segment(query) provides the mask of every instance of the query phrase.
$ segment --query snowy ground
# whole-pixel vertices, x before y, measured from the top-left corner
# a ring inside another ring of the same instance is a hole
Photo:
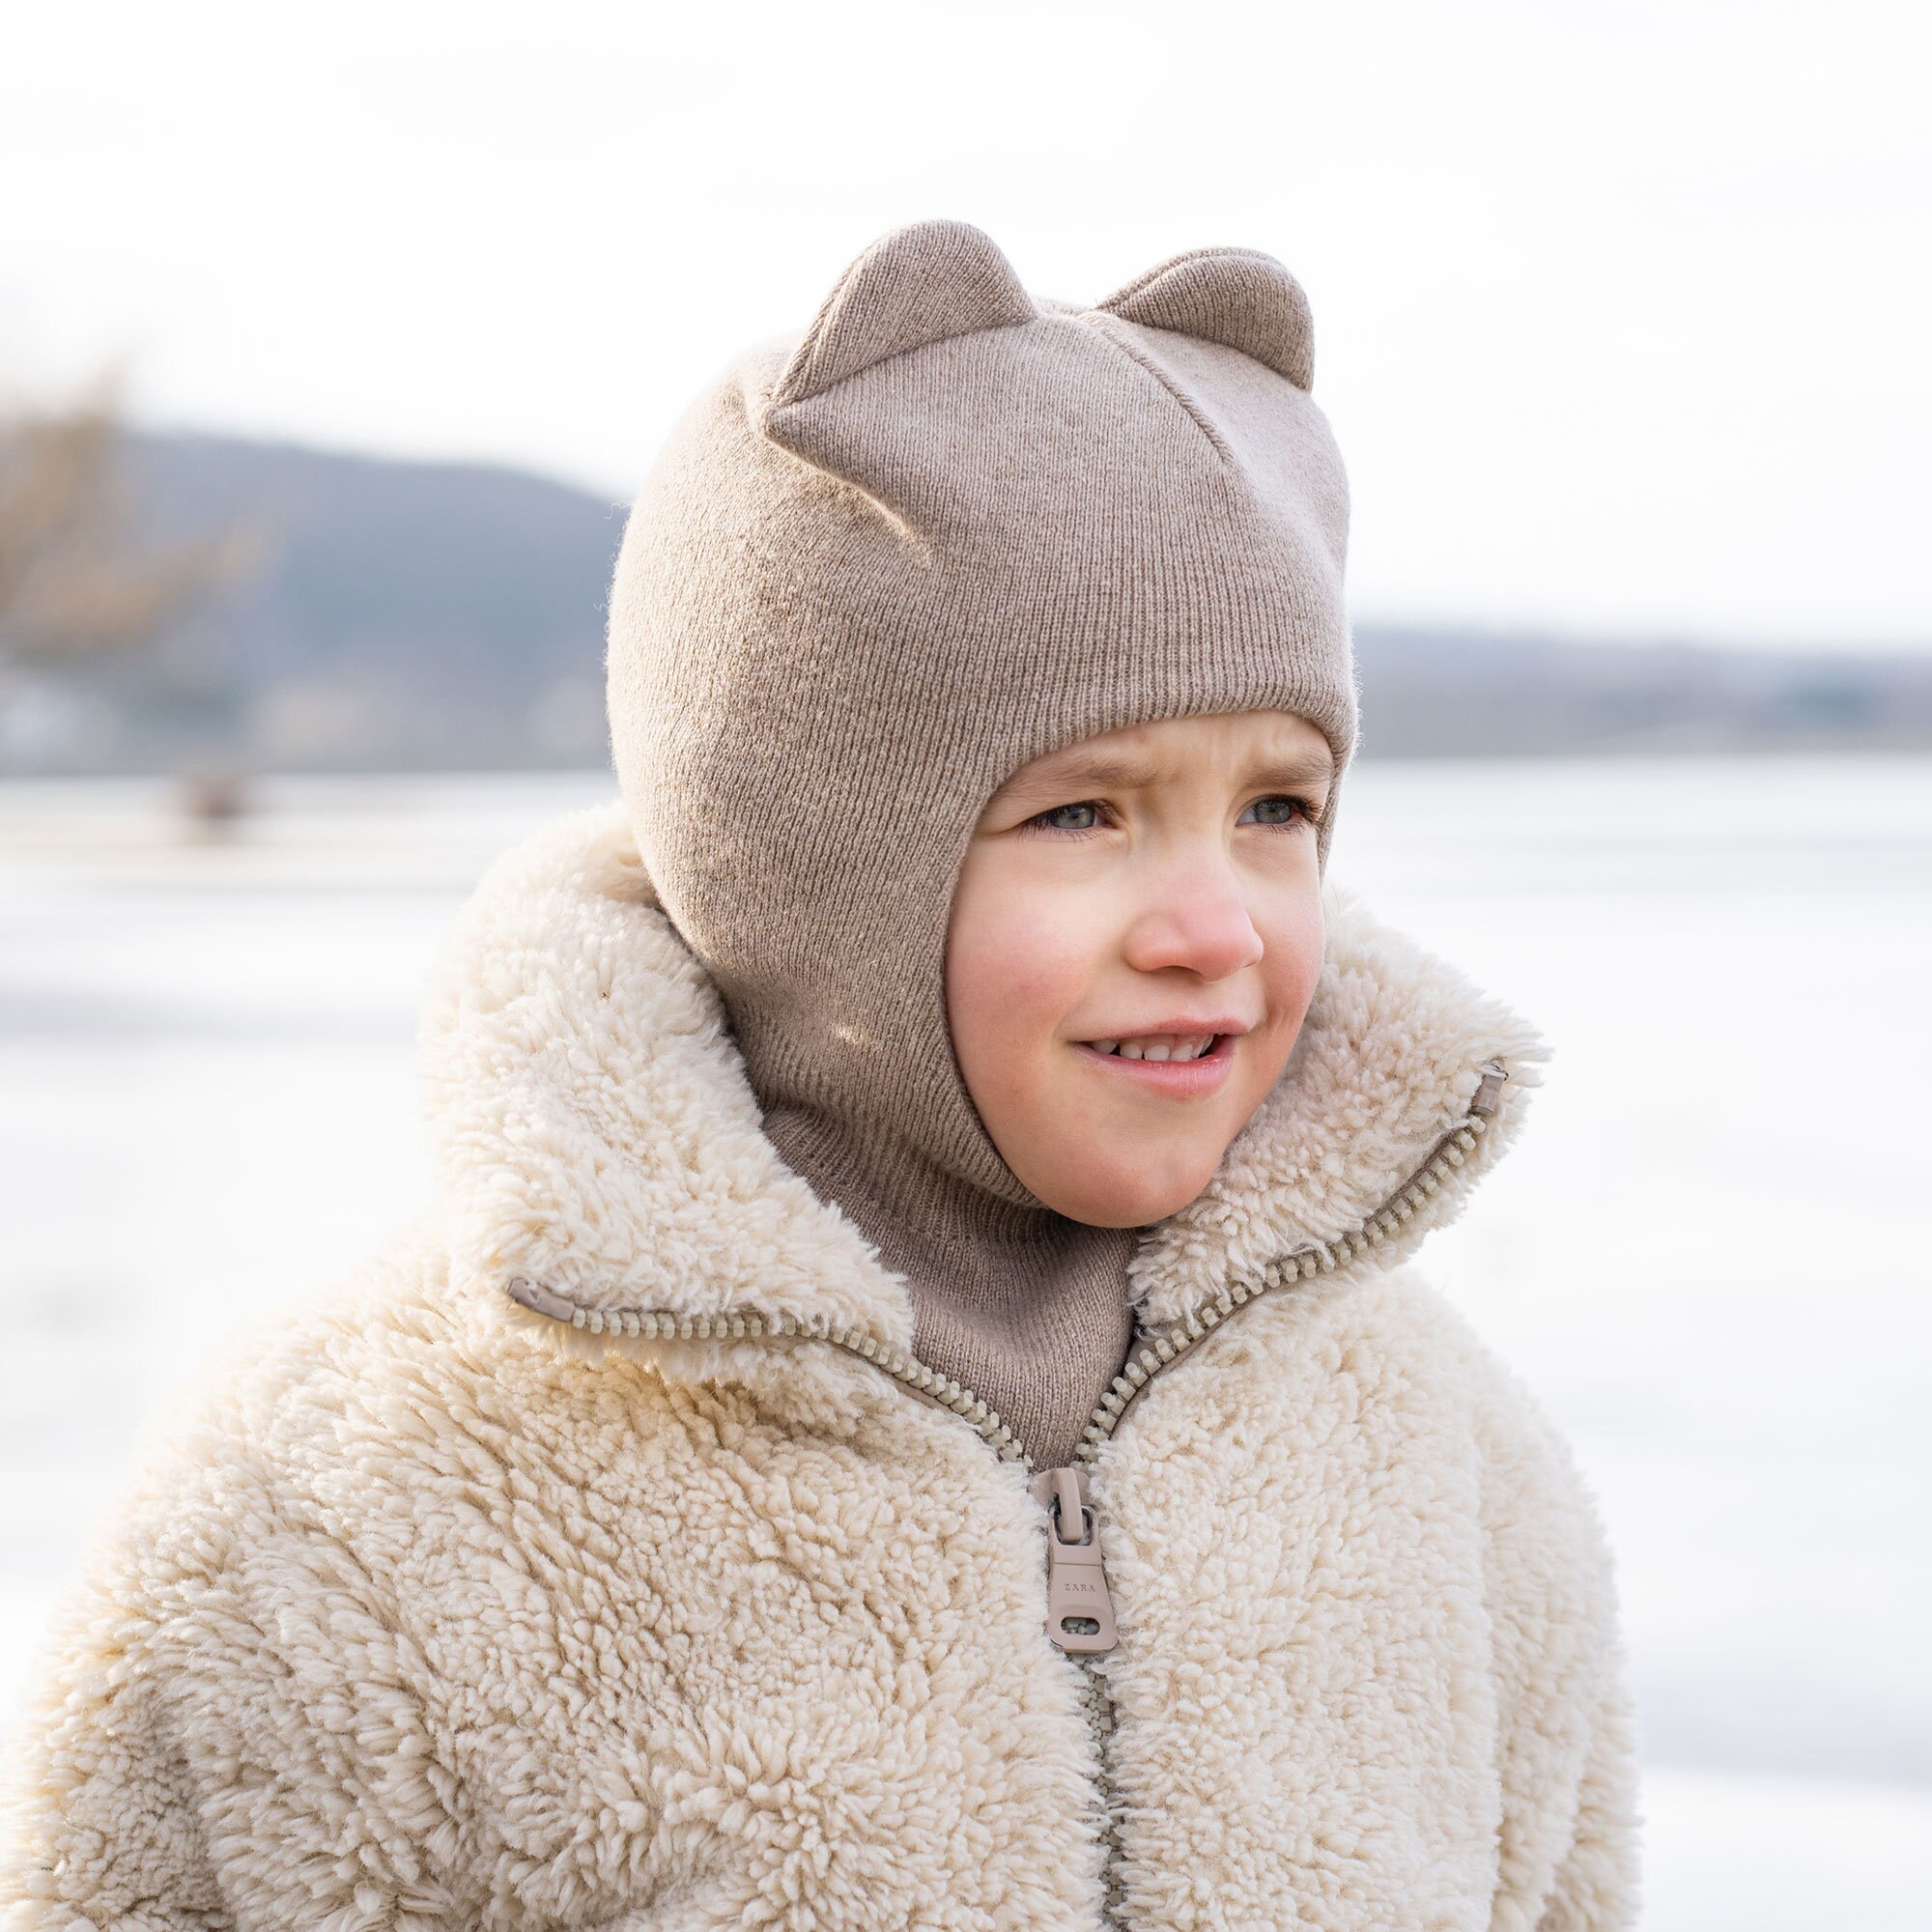
[[[1429,1255],[1436,1273],[1559,1416],[1601,1495],[1618,1550],[1651,1765],[1647,1932],[1903,1932],[1932,1924],[1932,1302],[1925,1205],[1932,1168],[1932,759],[1364,766],[1348,782],[1333,870],[1540,1023],[1556,1054],[1525,1141]],[[295,1302],[365,1252],[423,1196],[410,1055],[415,984],[449,913],[491,854],[552,812],[606,795],[594,780],[290,781],[239,836],[201,843],[183,837],[147,784],[0,785],[0,1706],[17,1694],[31,1643],[154,1408],[243,1314]]]

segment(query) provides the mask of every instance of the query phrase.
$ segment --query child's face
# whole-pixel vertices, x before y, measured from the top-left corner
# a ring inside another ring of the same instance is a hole
[[[1046,1206],[1083,1224],[1143,1226],[1177,1210],[1201,1193],[1228,1147],[1282,1072],[1313,994],[1324,952],[1315,823],[1326,806],[1333,762],[1324,737],[1304,720],[1284,712],[1258,712],[1171,720],[1109,732],[1038,758],[1017,771],[982,811],[956,885],[945,975],[951,1034],[969,1093],[993,1142],[1015,1176]]]

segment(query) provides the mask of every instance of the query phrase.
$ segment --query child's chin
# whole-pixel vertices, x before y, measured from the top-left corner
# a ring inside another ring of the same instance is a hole
[[[1082,1183],[1056,1189],[1057,1199],[1037,1185],[1034,1190],[1046,1206],[1069,1219],[1091,1226],[1117,1229],[1143,1227],[1169,1217],[1198,1199],[1211,1177],[1211,1166],[1198,1178],[1164,1176],[1157,1179],[1139,1175],[1116,1177],[1087,1177]]]

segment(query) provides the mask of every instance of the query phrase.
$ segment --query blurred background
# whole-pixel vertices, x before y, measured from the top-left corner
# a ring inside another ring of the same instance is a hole
[[[1339,821],[1332,870],[1537,1020],[1555,1048],[1530,1133],[1429,1262],[1566,1429],[1610,1521],[1646,1731],[1647,1932],[1894,1931],[1932,1923],[1932,1402],[1926,1093],[1932,1081],[1932,147],[1924,14],[1896,4],[1110,5],[635,7],[74,1],[9,15],[0,79],[0,1707],[156,1411],[235,1324],[319,1293],[426,1198],[411,1065],[414,999],[431,949],[483,865],[552,813],[609,796],[600,669],[604,590],[628,501],[676,412],[740,346],[805,323],[851,255],[898,221],[954,214],[989,230],[1037,292],[1093,301],[1172,252],[1215,242],[1266,248],[1302,279],[1316,314],[1317,393],[1350,460],[1365,747]]]

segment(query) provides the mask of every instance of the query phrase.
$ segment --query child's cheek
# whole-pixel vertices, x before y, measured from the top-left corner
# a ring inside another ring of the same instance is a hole
[[[1053,894],[1021,888],[977,894],[952,931],[949,961],[949,1004],[955,1048],[970,1075],[993,1076],[1009,1091],[1026,1084],[1029,1070],[1040,1070],[1062,1018],[1076,1005],[1090,971],[1089,952]]]
[[[1325,958],[1325,927],[1318,890],[1311,888],[1307,893],[1266,910],[1265,918],[1257,924],[1264,942],[1264,963],[1270,1025],[1283,1062],[1292,1047],[1313,997]]]
[[[1323,964],[1326,932],[1318,900],[1316,905],[1289,921],[1273,948],[1281,963],[1281,989],[1286,1000],[1299,1016],[1311,1000]]]

